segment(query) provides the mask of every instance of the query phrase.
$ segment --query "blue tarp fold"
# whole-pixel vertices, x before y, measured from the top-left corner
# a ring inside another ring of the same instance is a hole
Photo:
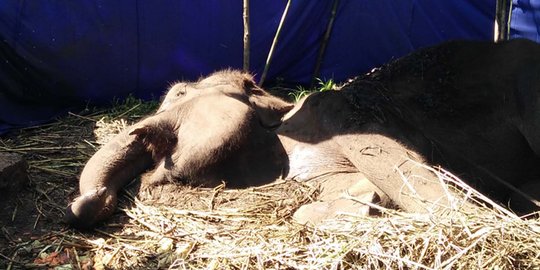
[[[511,15],[510,28],[510,38],[526,38],[540,43],[540,0],[513,0],[512,3]]]

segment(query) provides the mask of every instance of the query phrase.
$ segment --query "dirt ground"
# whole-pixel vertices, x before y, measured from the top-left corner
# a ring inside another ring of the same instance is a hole
[[[61,223],[65,206],[69,198],[74,196],[78,181],[77,176],[85,159],[90,156],[92,149],[90,145],[84,145],[84,141],[92,141],[92,135],[93,124],[86,120],[71,116],[71,120],[63,124],[55,123],[41,127],[21,130],[2,137],[0,144],[0,151],[14,152],[23,154],[29,165],[30,184],[16,194],[10,194],[0,200],[0,224],[2,232],[0,239],[0,268],[4,269],[9,267],[20,268],[37,266],[46,262],[47,256],[56,252],[63,253],[59,232],[66,231],[65,225]]]
[[[0,269],[11,269],[42,267],[46,265],[70,265],[83,266],[84,257],[88,251],[89,246],[81,246],[81,242],[77,243],[69,243],[64,236],[68,231],[72,233],[62,221],[66,205],[78,194],[78,177],[85,163],[99,146],[99,134],[95,134],[96,126],[105,121],[116,119],[127,119],[119,123],[127,125],[126,121],[134,121],[156,108],[156,103],[144,104],[140,101],[130,98],[123,104],[115,104],[112,109],[88,109],[76,114],[70,114],[53,122],[40,126],[18,130],[0,137],[0,151],[13,152],[22,154],[29,164],[29,184],[16,194],[4,194],[0,199]],[[109,131],[111,133],[115,133],[114,129]]]

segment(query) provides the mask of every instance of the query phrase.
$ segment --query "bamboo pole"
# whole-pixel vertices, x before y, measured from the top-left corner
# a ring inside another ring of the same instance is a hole
[[[496,12],[494,30],[494,41],[497,42],[509,39],[510,14],[511,6],[511,0],[497,0],[496,5]]]
[[[244,43],[243,50],[243,71],[245,72],[249,72],[250,66],[250,41],[249,8],[249,0],[243,0],[243,22],[244,28],[243,45]]]
[[[315,82],[318,76],[319,76],[320,70],[328,42],[333,28],[333,24],[337,13],[337,9],[339,4],[339,0],[334,0],[333,6],[332,7],[330,19],[328,23],[327,28],[322,41],[321,44],[316,62],[316,64],[312,78],[311,83],[311,88],[313,88],[315,84]]]
[[[275,35],[269,52],[267,58],[263,72],[260,79],[259,86],[262,86],[267,75],[268,70],[272,59],[275,47],[278,41],[283,24],[288,13],[289,8],[292,0],[288,0],[288,1],[284,10],[279,24]]]

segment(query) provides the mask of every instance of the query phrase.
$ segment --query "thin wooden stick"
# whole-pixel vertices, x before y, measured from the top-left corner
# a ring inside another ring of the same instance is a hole
[[[337,13],[337,9],[339,4],[339,0],[334,0],[333,6],[332,7],[331,16],[327,26],[327,28],[322,41],[321,44],[316,62],[316,64],[312,78],[311,83],[311,88],[313,88],[315,84],[316,80],[319,75],[320,69],[322,62],[326,49],[332,30],[334,21]]]
[[[250,67],[250,37],[249,16],[249,0],[244,0],[243,3],[243,15],[244,33],[243,40],[244,44],[243,59],[243,70],[244,72],[248,72]]]
[[[288,0],[288,1],[284,10],[279,24],[275,35],[269,52],[267,58],[264,70],[261,76],[260,83],[259,81],[259,86],[262,86],[267,75],[268,70],[273,56],[274,50],[279,38],[283,24],[288,13],[289,8],[292,0]]]

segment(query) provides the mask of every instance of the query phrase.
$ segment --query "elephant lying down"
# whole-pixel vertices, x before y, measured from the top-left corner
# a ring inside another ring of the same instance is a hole
[[[146,171],[142,181],[145,188],[171,181],[180,181],[191,185],[214,186],[225,180],[229,187],[243,187],[267,183],[279,178],[320,181],[324,189],[321,196],[332,202],[324,205],[325,209],[358,207],[335,196],[342,190],[372,201],[378,199],[383,203],[387,197],[405,211],[420,212],[435,210],[448,204],[445,190],[432,172],[420,166],[416,162],[440,165],[451,170],[480,190],[519,212],[528,212],[538,209],[537,205],[515,194],[507,185],[527,186],[526,192],[535,199],[539,198],[540,113],[539,100],[540,46],[522,39],[498,44],[475,42],[453,42],[421,50],[356,79],[339,90],[312,94],[294,106],[270,95],[256,86],[249,75],[235,71],[221,71],[194,83],[180,83],[173,86],[166,95],[162,104],[155,114],[133,125],[99,150],[87,163],[80,177],[80,195],[67,209],[66,220],[75,227],[90,227],[110,216],[116,204],[117,192],[130,180]],[[404,186],[402,175],[408,176],[410,185]],[[413,199],[412,193],[425,200]]]

